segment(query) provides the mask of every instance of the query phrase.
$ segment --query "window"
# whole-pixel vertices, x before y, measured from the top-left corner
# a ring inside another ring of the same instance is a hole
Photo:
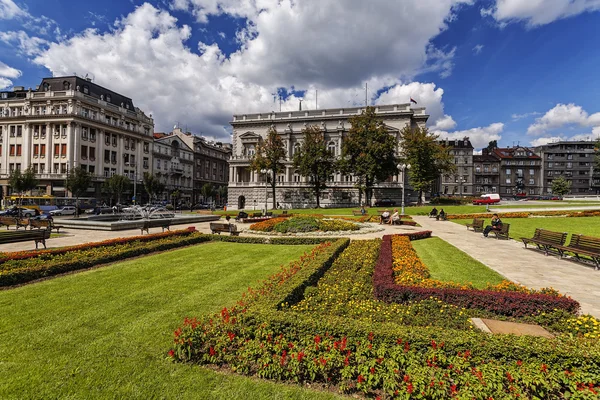
[[[148,153],[149,151],[149,144],[148,142],[144,142],[143,147],[143,149],[144,153]]]
[[[92,174],[96,173],[95,172],[95,166],[93,165],[89,165],[88,168],[88,172]]]
[[[67,155],[67,145],[68,144],[65,143],[61,144],[61,153],[62,157],[66,157]]]
[[[112,135],[112,144],[115,148],[117,145],[117,135]]]
[[[330,142],[328,146],[328,150],[334,157],[336,154],[336,146],[334,142]]]
[[[111,154],[111,163],[116,164],[117,160],[117,153],[116,151],[112,151]]]
[[[39,144],[34,144],[33,149],[33,155],[34,157],[38,157],[39,155]]]
[[[511,184],[511,178],[506,178],[506,184]]]
[[[567,160],[573,160],[573,155],[572,154],[568,154],[567,156]]]
[[[106,133],[105,134],[105,145],[109,146],[110,144],[110,134]]]
[[[105,163],[109,163],[110,161],[110,150],[105,150],[104,155],[104,161]]]
[[[566,165],[567,168],[572,168],[572,162],[567,162]]]
[[[88,157],[88,147],[83,145],[81,147],[81,158],[83,159],[87,159]]]
[[[16,156],[21,156],[22,145],[21,144],[17,144],[16,147]]]
[[[530,165],[532,166],[536,165],[535,161],[530,161]]]
[[[59,170],[59,165],[58,163],[54,163],[53,166],[53,173],[58,174]]]
[[[161,161],[159,160],[157,160],[156,166],[157,164],[157,169],[161,169]]]
[[[107,102],[111,102],[112,98],[111,100],[111,95],[109,94],[106,95],[106,100]]]
[[[511,173],[511,169],[507,168],[506,171],[506,175],[510,175]]]
[[[90,129],[89,136],[90,141],[95,142],[96,138],[96,130],[94,129]]]
[[[110,178],[110,169],[108,168],[104,168],[104,177],[108,178],[109,176]]]
[[[143,167],[144,169],[148,169],[149,167],[149,161],[148,157],[144,157],[143,160]]]
[[[553,166],[553,162],[549,162],[548,165],[549,168],[552,168]]]
[[[125,138],[125,149],[129,149],[130,145],[129,147],[130,142],[129,138]]]
[[[43,158],[45,157],[46,153],[46,144],[40,144],[40,157]]]
[[[88,155],[90,160],[93,161],[95,160],[95,148],[93,147],[89,147],[89,151]]]
[[[17,128],[16,136],[18,137],[22,137],[22,125],[18,125]]]
[[[529,179],[529,184],[531,185],[535,184],[535,180],[533,179]]]
[[[88,136],[88,128],[86,127],[82,127],[81,135],[84,140],[87,140]]]
[[[477,173],[481,173],[481,167],[477,166],[475,169],[476,174]],[[487,170],[486,171],[487,173]]]
[[[15,133],[16,131],[15,126],[10,126],[10,137],[15,137]]]
[[[59,157],[60,153],[60,144],[54,144],[54,158]]]
[[[15,147],[16,149],[15,145],[10,145],[10,151],[9,155],[11,156],[15,156]]]
[[[137,140],[133,139],[131,141],[131,149],[132,151],[136,149],[135,148],[136,141]]]
[[[166,159],[163,163],[164,169],[167,170],[167,162]]]
[[[88,85],[84,85],[83,88],[83,93],[85,94],[89,94],[89,89]]]
[[[530,175],[534,175],[535,174],[535,170],[533,169],[529,169],[529,173]]]

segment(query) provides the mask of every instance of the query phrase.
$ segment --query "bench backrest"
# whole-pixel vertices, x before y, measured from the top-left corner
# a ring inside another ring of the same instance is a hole
[[[0,217],[0,223],[4,224],[5,225],[13,225],[17,223],[17,219],[13,217]]]
[[[48,227],[51,225],[49,220],[30,220],[31,225],[34,227]]]
[[[600,238],[593,237],[573,234],[570,241],[569,246],[570,247],[600,252]]]
[[[560,245],[564,245],[568,234],[567,232],[556,232],[537,228],[533,238],[543,241]]]
[[[12,230],[10,231],[0,231],[0,242],[8,242],[12,240],[23,240],[41,238],[48,239],[50,236],[50,230]]]
[[[211,222],[210,225],[210,229],[229,229],[230,224],[224,223],[217,223]]]
[[[510,224],[506,223],[504,223],[501,225],[501,229],[498,232],[502,234],[507,234],[509,231]]]
[[[472,224],[474,226],[483,226],[484,222],[484,220],[482,219],[474,218]]]

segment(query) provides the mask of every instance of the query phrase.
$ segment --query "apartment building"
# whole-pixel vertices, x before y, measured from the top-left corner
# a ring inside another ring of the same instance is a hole
[[[529,148],[520,146],[506,148],[495,148],[490,154],[499,160],[499,192],[501,196],[538,196],[543,194],[543,188],[541,176],[542,164],[542,158]]]
[[[473,195],[474,185],[473,177],[474,157],[473,153],[474,149],[468,137],[465,137],[461,140],[441,140],[440,143],[448,148],[454,164],[456,168],[454,174],[447,174],[441,177],[438,189],[439,193],[446,195],[452,195],[469,196]]]

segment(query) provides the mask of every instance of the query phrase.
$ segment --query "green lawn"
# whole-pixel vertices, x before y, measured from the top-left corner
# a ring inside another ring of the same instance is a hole
[[[421,259],[429,269],[432,278],[444,281],[450,281],[460,283],[471,283],[477,288],[482,288],[486,287],[488,283],[493,284],[497,284],[506,278],[496,272],[440,238],[433,237],[428,239],[413,241],[411,243]]]
[[[184,317],[216,312],[224,306],[232,306],[247,288],[277,271],[280,265],[297,258],[314,246],[284,246],[213,242],[133,260],[0,292],[0,399],[59,398],[85,399],[94,398],[162,398],[181,399],[192,398],[227,399],[256,398],[272,399],[287,398],[334,398],[332,394],[228,374],[218,373],[192,365],[173,363],[165,356],[173,340],[173,330],[180,325]]]
[[[536,217],[532,218],[503,218],[502,221],[510,224],[510,237],[519,241],[521,237],[532,237],[536,228],[541,228],[555,231],[589,235],[590,236],[600,237],[600,217]],[[453,220],[451,221],[462,225],[469,224],[472,220],[463,219],[465,220]],[[490,223],[491,218],[484,221],[484,226]]]
[[[557,208],[559,209],[563,207],[593,206],[599,206],[600,209],[600,203],[596,202],[579,202],[575,203],[553,202],[545,202],[536,204],[532,204],[527,202],[523,202],[522,204],[504,205],[491,205],[491,208],[500,209],[506,209],[521,208],[525,209],[530,208]]]

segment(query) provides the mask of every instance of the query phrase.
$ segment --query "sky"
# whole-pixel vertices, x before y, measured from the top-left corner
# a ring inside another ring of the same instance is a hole
[[[495,140],[502,146],[533,146],[559,140],[592,140],[600,137],[600,76],[597,72],[600,61],[600,0],[170,0],[0,0],[0,91],[16,86],[35,87],[45,76],[88,75],[94,82],[131,98],[136,106],[154,117],[156,132],[170,132],[175,125],[217,140],[230,141],[230,122],[234,114],[280,111],[298,109],[301,98],[303,109],[365,106],[365,94],[369,105],[407,103],[413,99],[429,113],[428,128],[442,138],[470,138],[476,150]]]

